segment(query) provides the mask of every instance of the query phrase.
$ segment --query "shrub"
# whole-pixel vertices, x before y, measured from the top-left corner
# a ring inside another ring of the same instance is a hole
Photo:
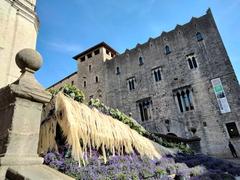
[[[58,89],[49,89],[49,92],[53,95],[55,96],[57,93],[62,92],[67,96],[81,103],[83,103],[85,99],[85,97],[84,93],[73,85],[69,84],[65,84],[64,86]]]

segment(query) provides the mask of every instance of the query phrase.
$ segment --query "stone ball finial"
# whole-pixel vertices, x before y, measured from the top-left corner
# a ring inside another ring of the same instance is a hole
[[[32,49],[27,49],[29,48],[25,49],[24,49],[18,52],[15,59],[16,63],[21,70],[23,71],[27,68],[31,70],[35,71],[39,70],[42,65],[43,62],[42,57],[39,52],[36,51]]]

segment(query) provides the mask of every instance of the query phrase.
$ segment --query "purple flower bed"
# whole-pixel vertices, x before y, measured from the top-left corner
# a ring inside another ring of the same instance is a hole
[[[44,157],[44,164],[45,164],[59,171],[75,178],[75,179],[88,180],[126,180],[131,179],[135,180],[144,179],[154,180],[161,179],[166,179],[186,180],[190,179],[194,180],[203,179],[209,180],[214,179],[218,180],[225,179],[233,179],[233,175],[234,176],[240,175],[240,171],[239,167],[235,166],[231,163],[214,158],[203,155],[191,155],[179,153],[175,157],[171,156],[164,157],[159,160],[151,160],[146,157],[141,159],[140,156],[135,154],[131,155],[119,156],[110,156],[107,163],[105,165],[102,157],[97,151],[93,151],[91,154],[85,155],[89,158],[86,166],[79,166],[78,162],[72,159],[71,155],[69,150],[65,149],[62,153],[57,153],[51,152],[47,153]],[[175,174],[175,177],[169,175],[172,175]]]

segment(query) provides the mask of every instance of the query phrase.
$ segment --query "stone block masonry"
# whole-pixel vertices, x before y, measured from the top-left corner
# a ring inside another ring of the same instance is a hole
[[[16,66],[15,61],[15,57],[17,52],[25,48],[31,48],[35,49],[36,41],[38,30],[39,23],[35,11],[35,4],[36,4],[35,0],[0,0],[0,64],[1,62],[0,71],[0,87],[3,87],[15,81],[20,75],[20,69]]]

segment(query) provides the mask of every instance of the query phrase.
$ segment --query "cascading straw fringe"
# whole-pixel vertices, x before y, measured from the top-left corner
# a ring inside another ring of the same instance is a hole
[[[59,92],[56,97],[55,108],[55,112],[57,119],[57,121],[62,129],[64,135],[67,139],[67,143],[72,147],[72,155],[74,159],[85,164],[84,152],[87,152],[88,149],[94,148],[98,149],[101,148],[104,157],[104,161],[107,162],[106,151],[107,150],[114,154],[123,154],[123,151],[128,154],[133,153],[136,151],[142,156],[147,156],[152,159],[157,158],[161,158],[162,155],[172,153],[170,150],[146,138],[141,135],[136,131],[132,129],[127,125],[111,117],[100,112],[96,108],[91,109],[87,106],[85,104],[79,103]]]

